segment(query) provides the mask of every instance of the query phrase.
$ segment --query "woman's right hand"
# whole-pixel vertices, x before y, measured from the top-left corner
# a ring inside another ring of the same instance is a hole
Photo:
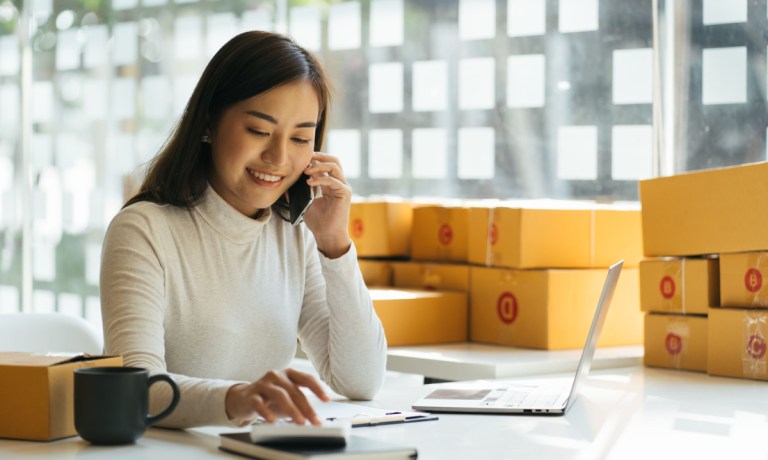
[[[312,424],[317,425],[322,424],[301,388],[307,388],[323,401],[330,400],[318,381],[311,375],[291,369],[287,369],[283,371],[269,371],[260,379],[249,384],[244,383],[235,385],[229,388],[226,395],[225,404],[227,415],[230,420],[239,422],[243,424],[251,422],[260,416],[270,423],[274,423],[280,418],[290,417],[295,424],[304,424],[308,421]]]

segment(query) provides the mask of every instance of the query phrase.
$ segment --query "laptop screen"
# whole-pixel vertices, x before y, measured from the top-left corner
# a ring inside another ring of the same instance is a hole
[[[572,405],[579,390],[590,370],[591,364],[610,304],[614,294],[623,263],[623,259],[610,267],[603,287],[595,314],[592,321],[583,352],[577,367],[576,373],[567,402],[566,410]]]

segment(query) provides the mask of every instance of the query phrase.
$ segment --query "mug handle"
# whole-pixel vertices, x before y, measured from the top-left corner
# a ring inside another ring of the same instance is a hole
[[[172,400],[166,409],[154,416],[146,415],[145,420],[146,426],[150,426],[167,417],[176,407],[180,398],[180,391],[174,380],[166,374],[157,374],[150,377],[147,381],[147,391],[149,391],[150,386],[155,383],[161,381],[167,382],[171,387],[173,391],[173,395]]]

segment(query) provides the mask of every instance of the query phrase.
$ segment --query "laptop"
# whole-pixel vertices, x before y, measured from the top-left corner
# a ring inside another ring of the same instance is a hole
[[[486,383],[484,387],[460,386],[436,389],[412,405],[413,410],[439,412],[518,414],[547,414],[562,415],[570,408],[589,372],[599,338],[619,277],[623,263],[623,259],[609,268],[582,354],[573,379],[569,385],[564,386],[525,384],[513,385],[507,384],[494,387]]]

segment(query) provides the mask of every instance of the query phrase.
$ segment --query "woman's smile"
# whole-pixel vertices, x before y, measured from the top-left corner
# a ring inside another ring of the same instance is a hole
[[[278,187],[281,185],[285,178],[284,176],[275,175],[262,172],[246,167],[247,172],[254,182],[261,186],[270,187]]]

